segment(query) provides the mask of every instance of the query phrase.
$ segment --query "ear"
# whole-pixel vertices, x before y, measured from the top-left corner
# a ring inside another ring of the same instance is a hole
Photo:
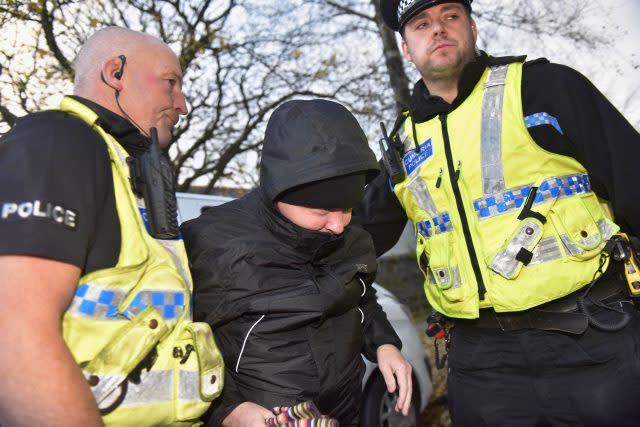
[[[477,41],[477,27],[475,22],[472,17],[471,20],[471,27],[473,35],[474,45]]]
[[[121,61],[116,55],[107,59],[103,64],[101,70],[101,77],[103,80],[103,82],[113,89],[117,91],[122,90],[123,86],[122,80],[117,78],[116,75],[121,68]]]
[[[401,43],[401,48],[404,58],[410,62],[413,62],[411,54],[408,47],[407,43],[404,38],[402,38]]]

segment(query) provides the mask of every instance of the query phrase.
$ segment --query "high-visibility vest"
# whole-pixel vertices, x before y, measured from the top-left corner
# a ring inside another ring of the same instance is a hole
[[[113,137],[100,127],[97,114],[81,103],[71,98],[63,98],[59,109],[81,118],[100,134],[106,143],[111,161],[116,205],[121,231],[121,247],[117,263],[114,267],[95,271],[81,277],[72,302],[64,315],[62,323],[63,336],[76,361],[82,368],[103,416],[104,423],[109,426],[164,426],[199,425],[198,417],[204,413],[212,400],[220,394],[223,386],[223,360],[214,341],[211,329],[207,323],[193,323],[191,316],[192,285],[183,240],[156,240],[149,235],[144,224],[144,201],[136,197],[131,189],[126,161],[127,153]]]
[[[487,68],[467,99],[453,111],[420,123],[413,123],[408,113],[404,123],[404,152],[402,162],[407,177],[393,188],[414,226],[417,238],[416,256],[425,277],[424,289],[429,301],[436,310],[453,318],[477,318],[480,308],[492,307],[499,312],[521,311],[563,297],[590,282],[598,268],[599,256],[606,241],[619,230],[593,192],[586,169],[575,159],[546,151],[532,140],[524,120],[521,99],[522,62]],[[553,125],[561,132],[561,127],[547,111],[527,118],[530,126],[536,121]]]

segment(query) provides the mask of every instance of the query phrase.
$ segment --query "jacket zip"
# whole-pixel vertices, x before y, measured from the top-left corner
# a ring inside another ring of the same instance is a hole
[[[235,371],[237,374],[238,370],[240,361],[245,348],[246,343],[250,334],[255,327],[265,316],[264,313],[251,327],[247,333],[244,339],[237,361],[235,368]]]
[[[454,193],[457,208],[461,221],[462,228],[474,273],[476,278],[478,289],[479,299],[483,301],[486,290],[481,274],[476,252],[473,245],[471,234],[458,183],[455,174],[446,120],[448,115],[440,113],[439,118],[441,122],[443,135],[445,152],[450,182]]]

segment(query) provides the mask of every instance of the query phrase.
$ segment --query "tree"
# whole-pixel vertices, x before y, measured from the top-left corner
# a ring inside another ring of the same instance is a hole
[[[336,99],[352,110],[370,136],[374,150],[380,120],[390,124],[408,100],[411,83],[419,77],[402,59],[395,34],[385,27],[381,19],[378,0],[105,0],[40,0],[24,1],[8,0],[0,8],[0,22],[7,35],[0,47],[0,132],[5,131],[23,114],[50,105],[53,94],[71,91],[73,57],[79,46],[96,29],[104,25],[120,25],[158,35],[175,49],[185,69],[185,87],[190,113],[179,125],[170,153],[178,178],[178,188],[184,192],[202,185],[205,192],[222,184],[254,186],[266,119],[278,104],[295,97],[324,97]],[[479,46],[491,52],[503,47],[504,41],[519,38],[529,45],[558,46],[566,51],[587,52],[611,44],[613,28],[608,31],[591,27],[586,19],[596,5],[594,0],[580,2],[531,0],[501,1],[477,0],[472,3],[480,31]]]

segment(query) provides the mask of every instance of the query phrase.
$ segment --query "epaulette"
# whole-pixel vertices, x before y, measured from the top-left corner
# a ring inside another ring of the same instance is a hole
[[[550,62],[547,58],[542,57],[530,61],[526,61],[523,66],[526,67],[527,67],[539,64],[546,64]]]
[[[492,66],[507,65],[516,62],[524,62],[526,58],[526,55],[522,55],[518,56],[505,56],[497,57],[489,56],[487,61],[487,65]]]

